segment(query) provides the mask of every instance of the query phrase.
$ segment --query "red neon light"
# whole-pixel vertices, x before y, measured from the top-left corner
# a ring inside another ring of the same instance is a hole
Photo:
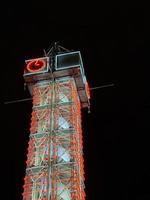
[[[45,61],[41,59],[37,59],[37,60],[30,61],[27,65],[27,70],[30,72],[36,72],[40,71],[44,69],[46,65]]]
[[[85,87],[88,97],[88,99],[90,99],[90,95],[91,97],[90,92],[90,88],[88,82],[85,83]]]

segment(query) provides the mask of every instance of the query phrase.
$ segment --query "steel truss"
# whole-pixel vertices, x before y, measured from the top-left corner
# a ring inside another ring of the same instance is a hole
[[[54,81],[41,81],[34,84],[32,88],[33,94],[33,108],[31,120],[30,137],[26,164],[27,164],[25,180],[24,185],[23,200],[85,200],[84,183],[84,168],[82,146],[81,112],[81,107],[74,79],[71,76],[66,78],[58,79]]]

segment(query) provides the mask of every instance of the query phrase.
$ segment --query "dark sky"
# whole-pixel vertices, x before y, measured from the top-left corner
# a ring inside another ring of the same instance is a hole
[[[85,109],[82,117],[84,140],[85,178],[87,200],[107,200],[111,199],[120,200],[143,200],[150,199],[150,166],[149,162],[150,106],[150,91],[149,66],[150,40],[149,17],[148,10],[140,5],[136,7],[123,6],[91,5],[81,5],[71,1],[69,5],[59,4],[55,5],[50,3],[46,4],[38,3],[27,5],[25,1],[15,5],[13,2],[6,7],[3,22],[3,27],[1,31],[3,35],[1,46],[5,55],[5,65],[1,65],[2,79],[2,92],[4,101],[26,98],[30,97],[28,91],[24,91],[23,78],[24,60],[28,59],[43,56],[43,49],[47,49],[55,41],[59,41],[61,45],[69,49],[80,50],[82,55],[86,76],[91,87],[114,83],[114,87],[91,91],[91,112],[89,115]],[[28,142],[30,118],[31,114],[31,102],[21,102],[23,103],[11,104],[1,106],[5,109],[4,122],[4,132],[1,132],[1,149],[2,173],[5,199],[14,200],[21,200],[22,187],[25,170],[26,151]]]

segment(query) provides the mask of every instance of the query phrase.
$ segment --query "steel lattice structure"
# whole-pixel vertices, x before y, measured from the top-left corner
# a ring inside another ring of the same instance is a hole
[[[86,91],[89,100],[89,95],[86,81],[85,83],[85,87],[80,90],[80,96],[78,90],[77,81],[79,77],[71,74],[66,76],[57,77],[54,72],[50,72],[50,75],[54,74],[52,78],[49,77],[43,78],[43,71],[35,82],[33,81],[35,73],[34,72],[27,77],[25,73],[25,79],[28,84],[33,97],[33,104],[31,121],[30,132],[30,137],[28,147],[26,174],[24,184],[23,200],[85,200],[84,183],[84,169],[82,137],[81,118],[81,108],[86,106],[86,101],[82,102],[83,96],[83,90]],[[38,64],[39,69],[37,71],[39,72],[40,68]]]

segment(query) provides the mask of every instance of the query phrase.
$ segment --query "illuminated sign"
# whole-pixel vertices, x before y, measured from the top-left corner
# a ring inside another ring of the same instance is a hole
[[[45,60],[41,59],[36,59],[38,60],[33,60],[29,62],[28,63],[26,69],[27,67],[27,71],[31,72],[34,73],[32,72],[37,72],[42,70],[46,67],[46,63]]]
[[[48,71],[49,62],[49,58],[47,57],[42,57],[40,58],[32,59],[24,61],[26,62],[26,64],[24,72],[24,76],[32,75],[47,73]]]

